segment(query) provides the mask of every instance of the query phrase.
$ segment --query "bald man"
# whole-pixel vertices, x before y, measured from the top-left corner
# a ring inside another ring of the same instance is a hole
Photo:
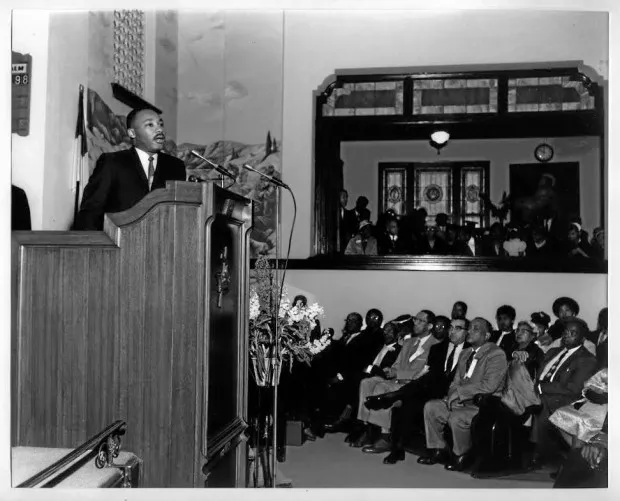
[[[472,446],[471,433],[471,422],[479,410],[473,401],[476,394],[488,394],[500,396],[503,389],[508,366],[503,350],[490,341],[492,330],[491,324],[485,319],[478,317],[471,321],[466,338],[471,347],[462,350],[458,363],[457,370],[446,397],[428,401],[424,408],[424,417],[427,447],[432,453],[428,456],[418,458],[418,463],[428,465],[447,461],[448,456],[443,432],[446,425],[451,429],[453,440],[453,451],[452,460],[444,467],[449,470],[461,471],[466,467],[469,459],[468,454]]]

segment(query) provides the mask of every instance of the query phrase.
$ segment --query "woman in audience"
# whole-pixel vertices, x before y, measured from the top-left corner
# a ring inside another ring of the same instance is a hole
[[[527,246],[526,253],[527,257],[547,257],[553,254],[553,250],[551,241],[548,237],[546,230],[540,225],[534,225],[531,230],[532,237]]]
[[[578,316],[580,309],[578,303],[573,299],[569,297],[560,297],[553,302],[552,310],[557,319],[553,325],[547,331],[553,340],[561,338],[564,331],[563,319]]]
[[[372,222],[365,220],[361,222],[360,221],[358,234],[354,235],[350,240],[345,251],[345,255],[378,255],[377,240],[372,234]]]
[[[554,339],[547,332],[551,319],[549,315],[542,311],[531,314],[531,321],[535,328],[536,338],[535,342],[545,353]]]
[[[569,257],[578,258],[588,258],[593,257],[593,252],[591,247],[586,238],[583,238],[581,225],[576,222],[572,222],[569,226],[567,236],[567,253]]]

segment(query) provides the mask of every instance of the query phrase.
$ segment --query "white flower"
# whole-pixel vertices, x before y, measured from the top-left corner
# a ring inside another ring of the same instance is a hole
[[[260,302],[256,290],[252,289],[250,293],[250,299],[249,312],[250,320],[256,320],[260,313]]]

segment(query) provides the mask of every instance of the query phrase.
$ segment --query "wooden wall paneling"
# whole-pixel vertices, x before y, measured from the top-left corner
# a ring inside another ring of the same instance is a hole
[[[199,417],[197,413],[201,407],[201,396],[200,373],[196,362],[200,348],[204,343],[201,326],[203,317],[202,304],[204,295],[201,291],[204,262],[201,244],[202,240],[201,230],[202,211],[200,207],[178,205],[175,210],[174,223],[175,228],[172,295],[174,301],[172,313],[173,322],[172,339],[172,390],[170,406],[170,457],[173,462],[170,472],[170,487],[198,486],[200,479],[199,443],[195,434]]]

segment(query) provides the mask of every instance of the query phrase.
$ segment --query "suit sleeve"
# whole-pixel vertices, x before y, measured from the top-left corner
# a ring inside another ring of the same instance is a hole
[[[568,382],[565,386],[557,380],[550,382],[544,382],[540,384],[541,388],[543,394],[561,395],[572,396],[576,399],[580,397],[582,390],[587,379],[591,377],[596,372],[597,362],[595,357],[586,356],[588,357],[581,357],[575,361],[576,365],[575,371],[571,374]]]
[[[108,159],[107,154],[102,154],[97,161],[95,168],[84,191],[80,210],[75,220],[73,229],[78,230],[103,230],[103,218],[107,201],[113,185],[113,165]]]
[[[504,383],[508,367],[504,351],[498,350],[489,354],[486,361],[485,373],[482,379],[475,383],[470,383],[466,382],[462,385],[456,386],[456,390],[459,396],[459,401],[463,402],[472,399],[477,394],[492,394],[498,391]]]
[[[401,364],[396,371],[396,379],[403,380],[413,380],[420,376],[426,364],[428,359],[429,352],[426,348],[418,357],[411,362],[407,360],[403,360]]]

